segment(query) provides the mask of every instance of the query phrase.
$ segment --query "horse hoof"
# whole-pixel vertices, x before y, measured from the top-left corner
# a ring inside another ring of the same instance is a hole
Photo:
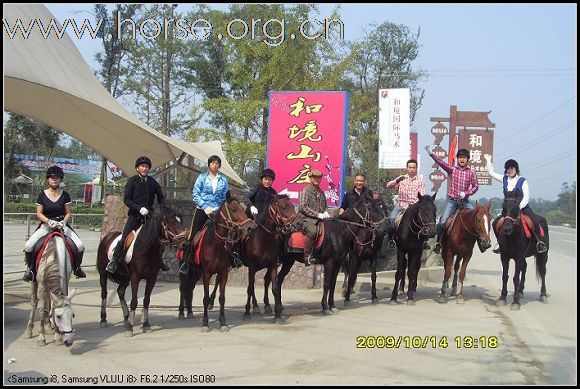
[[[185,320],[185,315],[182,313],[181,312],[178,316],[178,320]]]
[[[150,325],[147,325],[142,327],[143,333],[151,333],[152,331],[152,329]]]
[[[378,298],[374,297],[376,298],[372,298],[371,301],[372,304],[377,304],[379,302]]]
[[[209,303],[207,309],[211,311],[212,309],[213,311],[214,305],[213,303]]]
[[[280,318],[276,318],[275,320],[275,324],[277,325],[281,325],[283,324],[283,320]]]
[[[415,300],[407,300],[406,304],[409,305],[415,305]]]
[[[125,332],[125,336],[128,337],[132,337],[133,335],[133,331],[131,330],[126,330]]]
[[[203,326],[202,325],[201,332],[205,333],[210,332],[210,330],[209,326]]]
[[[188,312],[186,317],[188,318],[186,319],[190,319],[194,317],[193,313],[192,312]]]
[[[465,302],[464,298],[462,297],[457,296],[456,299],[456,303],[459,304],[464,304]]]
[[[518,303],[513,303],[510,308],[512,309],[510,310],[520,310],[520,304]]]
[[[252,312],[254,314],[261,314],[260,308],[256,306],[257,307],[253,307]]]
[[[519,297],[520,299],[524,297],[524,292],[519,292]]]
[[[496,303],[496,305],[501,306],[505,306],[507,305],[507,301],[504,299],[498,299]]]
[[[47,345],[45,344],[47,344],[45,340],[37,340],[37,345],[42,347],[45,346]]]
[[[272,314],[272,309],[270,305],[268,305],[264,307],[264,314]]]
[[[350,300],[345,300],[344,302],[344,306],[349,306],[351,302]]]
[[[335,307],[332,307],[331,310],[332,313],[336,313],[339,312],[339,309]]]
[[[323,310],[323,314],[327,316],[331,315],[334,313],[330,310]]]
[[[246,312],[243,316],[243,321],[250,321],[251,319],[251,314],[247,313]]]
[[[443,304],[447,302],[447,300],[445,296],[440,296],[438,300],[438,304],[439,303]]]
[[[220,331],[223,332],[229,332],[230,329],[229,328],[227,325],[222,325],[224,326],[220,326]]]
[[[26,332],[25,332],[23,336],[25,338],[23,339],[28,339],[32,338],[32,333]]]
[[[539,301],[543,303],[548,303],[548,297],[546,296],[540,296]]]
[[[395,299],[391,299],[388,304],[391,305],[397,305],[398,303],[399,302]]]
[[[108,327],[108,323],[105,321],[101,321],[100,324],[100,328],[106,328]]]

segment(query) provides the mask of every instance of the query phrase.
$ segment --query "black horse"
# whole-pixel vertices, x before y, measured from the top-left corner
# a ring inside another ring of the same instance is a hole
[[[390,221],[386,212],[386,208],[383,202],[379,199],[374,199],[371,204],[373,208],[373,214],[381,219],[376,221],[367,228],[362,228],[353,246],[348,259],[345,265],[345,277],[343,285],[345,298],[344,305],[349,304],[353,288],[356,283],[358,271],[362,262],[366,260],[370,261],[371,277],[371,300],[374,305],[378,300],[376,293],[376,260],[383,244],[384,238],[388,230]]]
[[[407,271],[409,282],[407,293],[407,304],[411,305],[414,304],[414,295],[416,291],[418,273],[420,269],[424,241],[436,235],[436,208],[434,202],[437,192],[432,197],[429,195],[422,196],[419,192],[417,202],[409,206],[405,212],[396,231],[395,239],[397,244],[397,269],[395,277],[395,284],[390,301],[393,304],[397,302],[397,296],[399,288],[399,284],[403,278],[407,267]]]
[[[181,217],[171,208],[161,207],[159,212],[150,217],[140,229],[134,242],[134,248],[131,260],[128,265],[129,274],[123,273],[123,267],[119,267],[113,276],[105,269],[116,243],[116,238],[121,235],[121,231],[111,231],[101,241],[98,247],[97,258],[97,266],[100,278],[101,292],[101,316],[100,327],[107,327],[106,313],[107,277],[119,284],[117,290],[123,313],[125,330],[127,335],[133,335],[134,316],[137,305],[138,287],[141,279],[146,279],[146,284],[143,302],[143,315],[142,320],[144,332],[150,332],[151,328],[148,319],[148,310],[151,294],[156,282],[161,263],[161,258],[164,244],[174,244],[184,237],[184,230],[181,223]],[[125,291],[130,282],[131,286],[132,296],[129,312],[125,298]]]
[[[541,280],[541,291],[539,301],[543,302],[547,302],[547,297],[545,281],[547,260],[548,256],[547,252],[543,253],[539,253],[536,247],[537,241],[533,235],[528,239],[522,225],[523,220],[520,218],[521,214],[519,205],[520,201],[515,192],[507,192],[502,206],[504,217],[499,218],[494,221],[493,226],[500,248],[502,266],[503,270],[502,279],[502,289],[498,304],[503,305],[507,304],[507,282],[509,278],[508,272],[510,259],[514,259],[515,263],[515,270],[513,279],[514,289],[514,299],[512,309],[520,309],[520,299],[523,295],[524,286],[527,267],[526,257],[535,256],[536,260],[536,274]],[[545,244],[549,246],[548,226],[544,225],[546,239]]]

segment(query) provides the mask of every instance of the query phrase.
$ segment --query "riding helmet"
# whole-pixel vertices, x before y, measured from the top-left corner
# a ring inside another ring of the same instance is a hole
[[[64,177],[64,172],[62,168],[56,165],[55,165],[53,166],[52,166],[47,169],[46,176],[48,178],[54,175],[55,175],[61,178],[62,180]]]
[[[519,176],[519,166],[518,162],[513,159],[510,159],[506,161],[504,165],[504,168],[507,174],[507,169],[511,167],[514,167],[516,170],[516,172]]]
[[[468,159],[470,158],[470,154],[468,150],[463,148],[462,148],[457,151],[457,158],[461,157],[459,156],[464,156],[468,158]]]
[[[273,181],[275,178],[275,173],[272,169],[268,168],[265,168],[262,173],[260,177],[261,180],[264,177],[271,177]]]
[[[135,168],[142,164],[146,164],[150,167],[148,168],[151,169],[152,164],[150,159],[149,158],[145,156],[142,156],[138,158],[135,163]]]

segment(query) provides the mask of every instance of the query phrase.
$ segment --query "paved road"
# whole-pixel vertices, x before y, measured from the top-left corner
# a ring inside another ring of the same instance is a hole
[[[22,335],[28,313],[27,286],[20,282],[4,283],[4,383],[13,383],[21,377],[39,378],[56,375],[60,383],[73,377],[86,380],[123,379],[127,384],[128,374],[135,378],[137,383],[160,382],[171,374],[178,375],[170,379],[192,382],[192,375],[206,375],[218,385],[279,384],[293,385],[322,384],[377,384],[494,385],[577,384],[577,322],[577,264],[575,258],[575,230],[553,228],[551,232],[552,242],[548,266],[547,287],[550,298],[547,304],[538,302],[539,286],[535,280],[533,259],[529,260],[529,275],[521,311],[495,305],[501,286],[501,268],[498,256],[490,252],[476,255],[469,264],[465,290],[466,304],[456,304],[452,298],[447,304],[436,303],[441,281],[424,281],[418,287],[418,300],[415,306],[386,304],[391,290],[379,290],[380,304],[372,305],[366,292],[357,292],[352,305],[329,317],[320,314],[321,290],[283,290],[286,320],[282,326],[274,326],[272,316],[256,314],[250,322],[242,320],[245,292],[244,288],[227,288],[226,317],[231,330],[224,334],[217,329],[217,312],[210,312],[211,333],[200,333],[201,293],[195,293],[195,318],[184,321],[176,320],[177,284],[159,282],[155,288],[150,313],[153,332],[145,335],[138,326],[133,337],[124,337],[117,297],[110,298],[109,319],[112,325],[102,329],[98,324],[100,298],[96,273],[89,273],[88,279],[72,281],[77,288],[75,302],[77,340],[70,349],[52,344],[42,347],[36,346],[35,339],[23,339]],[[359,336],[388,337],[377,341],[380,345],[401,339],[399,347],[356,348]],[[459,335],[463,341],[468,335],[491,342],[484,348],[458,347],[455,340]],[[381,287],[392,287],[389,271],[380,275]],[[512,298],[512,285],[510,279],[508,300]],[[440,342],[443,338],[449,343],[445,349]],[[495,340],[497,336],[497,348],[489,348]]]

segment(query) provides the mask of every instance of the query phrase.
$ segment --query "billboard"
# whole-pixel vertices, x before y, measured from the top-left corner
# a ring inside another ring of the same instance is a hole
[[[100,161],[54,157],[49,164],[44,156],[18,154],[14,154],[14,158],[17,163],[28,168],[29,170],[34,172],[45,171],[51,165],[57,165],[61,167],[66,174],[69,173],[76,174],[85,179],[89,180],[100,175],[102,162]],[[109,168],[107,171],[108,178],[112,177],[111,172],[116,173],[120,173],[116,165],[110,162],[107,162]]]
[[[269,112],[267,158],[266,165],[277,173],[272,187],[281,194],[287,194],[297,205],[299,192],[310,183],[308,173],[313,169],[321,170],[323,177],[320,186],[325,192],[328,207],[339,207],[344,190],[346,141],[348,116],[348,92],[338,91],[271,91],[269,95]]]
[[[410,155],[410,143],[406,140],[410,139],[410,92],[408,88],[400,88],[396,89],[379,89],[379,168],[388,169],[401,169],[406,167],[406,163]]]
[[[460,130],[458,137],[458,148],[464,148],[470,151],[470,156],[468,165],[474,169],[476,173],[479,185],[491,185],[492,179],[486,168],[486,162],[482,155],[486,154],[493,155],[493,130],[486,129],[484,130]]]

